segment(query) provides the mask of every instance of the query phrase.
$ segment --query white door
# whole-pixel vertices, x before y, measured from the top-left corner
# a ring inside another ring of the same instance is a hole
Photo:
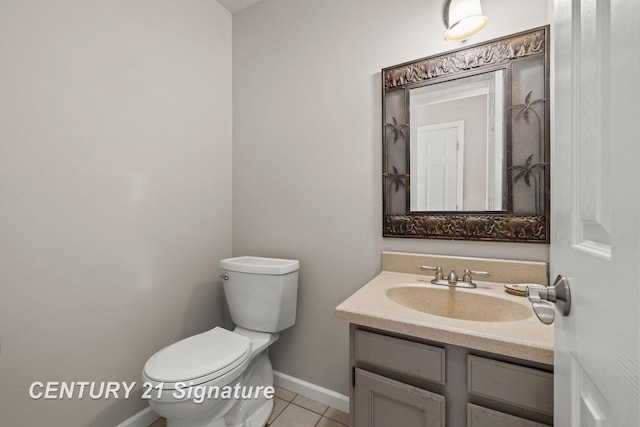
[[[555,425],[559,427],[640,427],[639,367],[640,361],[640,211],[639,207],[640,181],[640,52],[640,0],[555,0],[554,13],[555,84],[552,145],[552,165],[551,272],[552,278],[559,274],[566,276],[571,284],[572,308],[568,317],[555,316]]]
[[[463,152],[464,136],[464,121],[418,127],[417,136],[412,152],[418,154],[411,157],[412,179],[411,185],[412,191],[412,210],[419,211],[450,211],[463,210],[463,182],[464,156]]]

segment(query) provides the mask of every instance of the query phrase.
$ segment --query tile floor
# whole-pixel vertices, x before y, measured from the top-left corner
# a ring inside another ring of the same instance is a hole
[[[279,387],[276,387],[276,395],[274,399],[274,407],[273,412],[267,426],[272,427],[343,427],[348,425],[348,414],[341,411]],[[167,427],[164,418],[153,423],[150,427]]]

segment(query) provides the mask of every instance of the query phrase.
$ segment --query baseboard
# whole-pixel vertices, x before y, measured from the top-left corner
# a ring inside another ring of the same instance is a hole
[[[328,405],[344,412],[349,412],[349,397],[319,386],[278,371],[273,371],[275,385],[276,385],[324,404]],[[160,418],[157,414],[152,411],[150,406],[141,411],[116,426],[117,427],[147,427],[156,421]]]
[[[117,425],[116,427],[147,427],[156,421],[160,418],[150,407],[148,407],[134,415],[128,419]]]
[[[274,370],[274,383],[276,385],[324,404],[328,405],[344,412],[349,412],[349,397],[308,382]]]

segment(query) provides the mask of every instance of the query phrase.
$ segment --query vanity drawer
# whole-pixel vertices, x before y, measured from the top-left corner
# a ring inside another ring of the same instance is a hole
[[[539,412],[548,415],[553,415],[553,374],[548,372],[476,356],[468,355],[468,362],[467,383],[469,392],[478,395]]]
[[[356,330],[355,335],[355,360],[377,366],[392,371],[427,380],[439,384],[445,384],[445,376],[446,356],[445,349],[424,344],[364,331]]]
[[[467,427],[550,427],[550,426],[510,415],[472,404],[467,404]]]

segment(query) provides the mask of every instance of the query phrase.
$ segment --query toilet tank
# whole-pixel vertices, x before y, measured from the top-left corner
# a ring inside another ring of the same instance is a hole
[[[220,261],[220,267],[225,272],[224,279],[224,289],[226,299],[233,322],[238,326],[252,330],[273,333],[286,329],[295,323],[297,300],[299,261],[293,260],[244,256],[240,257],[224,259]]]

